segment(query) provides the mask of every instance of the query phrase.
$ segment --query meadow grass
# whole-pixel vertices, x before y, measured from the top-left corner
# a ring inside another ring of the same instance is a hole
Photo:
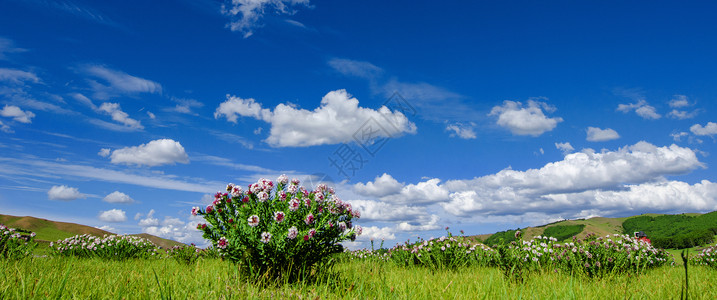
[[[36,257],[18,261],[0,261],[0,299],[239,299],[275,298],[284,299],[550,299],[670,299],[679,298],[684,275],[682,267],[660,267],[640,275],[620,275],[599,279],[594,279],[562,273],[548,272],[531,274],[521,283],[508,281],[497,268],[480,267],[438,271],[417,267],[400,267],[388,262],[367,260],[338,262],[329,274],[312,283],[265,285],[249,283],[241,279],[235,266],[228,262],[215,259],[202,259],[191,265],[180,264],[173,259],[134,259],[122,261],[112,261],[66,257]],[[690,299],[717,299],[717,270],[690,265]]]

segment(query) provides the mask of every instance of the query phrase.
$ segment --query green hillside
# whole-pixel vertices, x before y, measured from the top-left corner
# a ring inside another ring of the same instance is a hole
[[[52,242],[77,235],[88,234],[100,237],[115,234],[110,232],[96,228],[88,226],[72,223],[54,221],[27,216],[22,217],[16,216],[4,215],[0,214],[0,223],[10,227],[23,229],[32,231],[36,233],[35,241],[40,244],[40,248]],[[144,233],[134,234],[135,235],[149,240],[156,245],[166,249],[176,245],[182,245],[182,243],[158,237]],[[42,253],[42,249],[37,249]]]
[[[581,239],[591,233],[601,236],[612,234],[631,234],[636,231],[644,231],[656,247],[665,248],[689,248],[714,243],[717,232],[717,211],[704,214],[694,213],[674,215],[656,214],[646,214],[622,218],[614,218],[596,217],[588,219],[564,220],[540,226],[520,229],[523,233],[523,238],[528,239],[540,235],[552,236],[563,242],[571,240],[573,236]],[[501,242],[510,242],[515,240],[514,234],[516,230],[508,230],[489,235],[480,235],[482,241],[489,245]]]

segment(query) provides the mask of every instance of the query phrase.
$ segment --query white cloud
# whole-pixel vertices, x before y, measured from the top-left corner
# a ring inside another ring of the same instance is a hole
[[[574,151],[574,147],[568,142],[563,142],[565,143],[555,143],[556,148],[562,152],[562,153],[567,155],[573,151]]]
[[[1,121],[0,122],[0,131],[2,131],[6,133],[12,133],[14,132],[9,126],[5,124]]]
[[[672,139],[677,142],[681,141],[681,138],[689,135],[687,132],[680,132],[678,133],[673,133],[669,135],[674,138]]]
[[[181,163],[185,164],[189,163],[188,156],[180,143],[170,139],[161,139],[150,141],[149,143],[138,146],[128,147],[112,151],[111,158],[111,162],[115,164],[124,164],[141,166],[142,165],[151,166],[149,167],[170,164]]]
[[[70,201],[78,199],[82,199],[87,197],[87,195],[80,193],[77,188],[69,187],[65,185],[59,186],[52,186],[50,190],[47,192],[49,200],[55,200]]]
[[[127,217],[125,211],[118,209],[112,209],[105,211],[101,211],[98,217],[101,221],[117,223],[126,221]]]
[[[271,11],[277,14],[294,14],[293,6],[298,5],[309,6],[309,0],[231,0],[231,3],[222,6],[221,12],[226,16],[230,17],[231,21],[227,26],[230,30],[240,32],[247,38],[253,35],[253,31],[256,27],[260,26],[259,21],[267,11]]]
[[[494,106],[488,116],[498,116],[497,123],[500,126],[509,129],[515,135],[525,135],[538,136],[546,132],[554,129],[558,123],[563,121],[561,117],[548,118],[543,111],[551,112],[556,109],[543,102],[529,100],[526,107],[520,102],[505,100],[502,106]]]
[[[111,150],[107,148],[102,148],[98,153],[99,156],[103,157],[107,157],[111,154]]]
[[[439,229],[441,226],[437,224],[440,219],[437,215],[431,215],[430,221],[424,222],[416,222],[406,221],[402,222],[397,225],[396,229],[400,231],[411,231],[409,232],[418,231],[426,231]]]
[[[147,215],[146,218],[140,220],[138,224],[139,226],[143,227],[154,226],[158,226],[159,224],[159,220],[153,217],[155,212],[155,209],[151,209]]]
[[[375,241],[384,240],[392,240],[396,239],[393,228],[389,227],[365,226],[363,228],[363,232],[359,239],[366,240],[377,240]],[[379,247],[379,244],[374,247]]]
[[[384,173],[380,176],[377,176],[373,182],[367,182],[366,184],[360,183],[356,183],[353,188],[355,192],[361,195],[380,197],[387,195],[395,194],[400,192],[404,185],[405,184],[400,183],[389,174]]]
[[[687,96],[683,95],[674,95],[672,100],[670,100],[669,105],[669,106],[673,108],[677,108],[686,107],[690,105],[688,101],[688,100]]]
[[[113,233],[115,233],[118,231],[115,228],[108,225],[105,225],[97,227],[94,228],[98,228],[98,229]]]
[[[127,204],[135,202],[134,201],[131,197],[123,193],[118,191],[114,191],[103,198],[103,201],[110,203],[123,203]]]
[[[58,176],[95,180],[105,182],[128,184],[159,189],[204,193],[213,193],[225,186],[226,182],[207,181],[200,178],[180,178],[174,175],[168,175],[154,174],[148,176],[110,169],[98,168],[90,166],[73,164],[67,164],[37,159],[20,159],[4,157],[0,157],[0,164],[4,167],[0,169],[0,174],[5,174],[11,176],[17,176],[46,178],[55,178]]]
[[[111,116],[113,120],[118,122],[132,129],[142,130],[144,128],[139,121],[134,119],[130,118],[128,114],[121,110],[119,103],[104,103],[99,107],[99,111],[103,112]]]
[[[703,126],[699,124],[694,124],[694,125],[690,127],[690,130],[693,134],[701,136],[712,136],[717,134],[717,123],[712,122],[708,122],[705,126]]]
[[[147,111],[147,114],[150,119],[156,119],[156,117],[154,113]]]
[[[70,95],[70,96],[79,102],[90,108],[95,111],[99,109],[98,108],[92,101],[92,100],[82,94],[78,93],[74,93]]]
[[[337,71],[343,74],[343,75],[352,76],[369,80],[373,80],[380,76],[384,72],[381,68],[374,65],[368,62],[337,58],[334,58],[328,61],[328,65]]]
[[[193,99],[182,99],[174,97],[171,97],[172,101],[179,103],[174,107],[168,110],[172,111],[187,114],[195,114],[193,111],[194,108],[200,108],[204,106],[204,104],[203,103]]]
[[[450,135],[452,137],[458,137],[464,139],[476,139],[477,137],[473,127],[475,126],[475,123],[466,124],[456,123],[454,124],[449,124],[446,128],[447,131],[452,131]]]
[[[645,119],[657,119],[661,118],[661,115],[657,113],[655,107],[651,106],[644,100],[640,100],[636,103],[624,104],[619,104],[617,110],[624,113],[627,113],[634,110],[639,116]]]
[[[401,205],[379,201],[369,200],[351,200],[349,201],[354,209],[358,209],[361,213],[360,221],[381,221],[392,222],[410,220],[417,221],[427,219],[428,215],[425,208],[421,207],[405,205]]]
[[[121,71],[110,69],[100,65],[88,65],[81,68],[85,73],[96,78],[102,79],[106,83],[100,83],[90,79],[90,84],[95,92],[94,97],[98,99],[108,99],[115,96],[123,94],[149,93],[158,94],[162,92],[162,88],[160,84],[153,81],[130,75]]]
[[[23,123],[31,123],[31,119],[36,115],[29,111],[22,111],[19,107],[10,105],[5,105],[1,111],[0,109],[0,116],[12,118],[15,121]]]
[[[672,111],[668,113],[668,116],[672,118],[683,120],[683,119],[687,119],[694,118],[699,112],[698,110],[694,110],[690,112],[686,111],[681,111],[675,110],[673,109]]]
[[[438,184],[442,181],[436,178],[430,179],[414,184],[410,184],[406,185],[395,180],[391,175],[385,173],[377,178],[372,182],[364,183],[358,183],[353,186],[353,190],[357,193],[361,195],[377,197],[383,201],[398,204],[421,205],[436,203],[448,199],[449,191]]]
[[[253,99],[244,99],[236,97],[227,96],[227,101],[221,103],[214,114],[215,118],[226,117],[228,121],[236,123],[238,116],[250,117],[267,122],[271,124],[270,135],[265,141],[273,147],[300,147],[351,142],[360,129],[370,129],[373,138],[386,138],[395,137],[404,133],[416,133],[416,126],[411,122],[400,112],[394,112],[383,106],[378,111],[358,106],[359,102],[356,98],[352,98],[345,90],[338,90],[327,93],[321,100],[321,106],[311,111],[296,108],[290,105],[282,104],[277,105],[273,110],[265,109]]]
[[[612,190],[621,188],[625,184],[640,184],[666,176],[686,173],[694,169],[704,167],[692,149],[680,147],[675,145],[660,147],[644,142],[640,142],[634,145],[621,148],[616,151],[605,151],[598,153],[586,151],[569,154],[561,161],[549,163],[539,169],[530,169],[525,171],[503,170],[497,173],[469,180],[456,180],[447,182],[444,186],[451,190],[450,201],[441,204],[446,211],[452,214],[464,216],[473,213],[494,214],[519,214],[530,211],[543,211],[560,210],[562,206],[573,207],[587,204],[583,202],[574,202],[582,196],[586,197],[599,190]]]
[[[27,81],[37,83],[40,81],[36,74],[29,72],[20,70],[4,68],[0,68],[0,82],[5,81],[14,84],[22,84]]]
[[[602,129],[595,127],[588,127],[587,132],[587,141],[595,142],[606,141],[612,140],[620,138],[619,134],[615,130],[608,128]]]
[[[12,40],[1,37],[0,38],[0,60],[6,60],[7,58],[6,54],[11,53],[15,53],[24,52],[28,50],[16,47],[14,42]]]

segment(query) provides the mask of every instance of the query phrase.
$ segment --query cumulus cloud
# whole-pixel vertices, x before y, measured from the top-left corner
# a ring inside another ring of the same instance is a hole
[[[152,209],[148,212],[147,216],[139,221],[138,225],[142,227],[157,226],[159,225],[159,220],[153,217],[156,210]]]
[[[138,224],[142,229],[143,232],[160,237],[188,244],[193,243],[201,247],[209,246],[207,242],[202,236],[202,232],[196,229],[197,224],[203,221],[202,217],[194,216],[190,216],[188,221],[183,221],[179,218],[165,216],[161,223],[159,219],[154,217],[155,212],[153,208],[148,214],[146,218],[140,220]]]
[[[134,202],[134,200],[129,196],[128,195],[118,191],[114,191],[103,198],[104,203],[105,202],[112,203],[120,203],[129,204]]]
[[[50,190],[47,192],[49,200],[55,200],[70,201],[78,199],[83,199],[88,196],[79,192],[78,188],[71,187],[64,185],[59,186],[52,186]]]
[[[695,124],[690,127],[690,131],[694,134],[700,136],[712,136],[717,134],[717,123],[712,122],[708,122],[705,126],[703,126],[699,124]]]
[[[127,217],[125,211],[118,209],[113,209],[105,211],[101,211],[98,217],[101,221],[108,222],[112,222],[116,223],[123,222],[127,220]]]
[[[392,111],[384,106],[377,110],[359,107],[359,101],[344,90],[338,90],[327,93],[321,100],[321,106],[311,111],[284,104],[277,105],[273,110],[262,108],[261,104],[252,99],[246,99],[230,96],[215,111],[215,118],[225,117],[228,121],[236,123],[239,116],[246,117],[251,117],[271,124],[270,135],[265,141],[273,147],[301,147],[350,142],[356,139],[357,132],[365,133],[369,131],[372,139],[396,137],[404,133],[416,133],[416,125],[411,122],[400,112]],[[361,135],[358,139],[362,140],[366,136]]]
[[[673,99],[670,100],[669,105],[669,106],[673,108],[677,108],[686,107],[690,105],[688,101],[688,97],[684,95],[675,95],[674,94]]]
[[[494,106],[488,116],[498,116],[497,125],[509,129],[515,135],[523,135],[538,136],[546,132],[554,129],[558,123],[564,120],[559,117],[548,118],[543,111],[550,112],[555,111],[555,108],[543,102],[533,100],[529,100],[525,107],[521,102],[505,100],[502,106]]]
[[[31,119],[36,115],[29,111],[22,111],[19,107],[11,105],[5,105],[1,111],[0,109],[0,116],[11,118],[16,122],[25,123],[31,123]]]
[[[679,132],[677,133],[673,133],[669,135],[674,138],[672,139],[677,142],[681,141],[681,138],[690,135],[686,132]]]
[[[22,84],[25,82],[29,82],[38,83],[40,80],[35,73],[20,70],[5,68],[0,68],[0,82],[6,82],[14,84]]]
[[[124,72],[112,69],[99,65],[88,65],[81,68],[83,72],[104,82],[99,82],[95,80],[89,80],[91,86],[95,92],[94,97],[98,99],[108,99],[117,95],[128,94],[147,93],[158,94],[162,92],[162,88],[160,84],[150,80],[130,75]]]
[[[587,141],[595,142],[606,141],[612,140],[620,138],[619,134],[615,130],[608,128],[602,129],[595,127],[588,127],[587,132]]]
[[[414,184],[407,184],[400,183],[388,174],[385,173],[377,178],[372,182],[354,184],[353,190],[357,193],[361,195],[378,197],[381,201],[402,204],[407,204],[416,205],[437,203],[448,199],[448,190],[439,185],[441,180],[436,178],[430,179]]]
[[[292,14],[296,11],[292,7],[299,5],[309,6],[309,0],[231,0],[230,3],[223,4],[221,10],[222,14],[231,18],[231,22],[226,25],[233,31],[237,31],[241,33],[247,38],[253,35],[253,31],[256,27],[260,26],[259,21],[268,10],[277,14]]]
[[[144,165],[152,167],[155,166],[180,163],[187,164],[189,160],[184,148],[180,143],[171,139],[158,139],[139,146],[126,147],[121,149],[114,150],[110,156],[112,164],[122,164],[135,165],[139,166]]]
[[[530,169],[525,171],[503,170],[497,173],[469,180],[459,180],[449,181],[444,186],[451,191],[450,202],[440,203],[447,212],[457,215],[465,215],[478,212],[490,214],[518,214],[522,212],[560,210],[562,206],[571,207],[578,205],[589,205],[584,202],[576,202],[579,196],[586,197],[602,190],[618,190],[628,184],[640,184],[666,176],[686,173],[694,169],[704,167],[692,149],[680,147],[675,145],[659,147],[646,142],[639,142],[634,145],[621,148],[616,151],[603,150],[600,154],[589,150],[566,155],[562,161],[549,163],[539,169]]]
[[[661,118],[661,115],[657,113],[655,107],[651,106],[644,100],[640,100],[635,103],[623,104],[619,104],[617,110],[621,112],[626,113],[633,111],[639,116],[645,119],[657,119]]]
[[[393,228],[389,227],[365,226],[363,228],[363,232],[359,239],[368,240],[391,240],[396,239]]]
[[[129,128],[133,129],[140,130],[144,129],[140,122],[134,119],[130,118],[128,114],[121,110],[119,103],[103,103],[98,110],[107,114],[111,116],[113,120],[120,123]]]
[[[573,146],[568,142],[563,142],[565,143],[555,143],[556,148],[562,152],[563,154],[567,154],[570,153],[575,150]]]
[[[446,128],[446,130],[451,132],[450,135],[452,137],[458,137],[464,139],[476,139],[477,137],[473,127],[475,126],[475,123],[466,124],[456,123],[454,124],[449,124]]]
[[[382,175],[375,178],[373,182],[361,183],[356,183],[353,188],[355,192],[361,195],[379,197],[387,195],[395,194],[400,192],[404,185],[400,183],[390,175],[384,172]]]
[[[108,157],[111,153],[111,149],[106,148],[102,148],[98,153],[99,156],[104,157]]]

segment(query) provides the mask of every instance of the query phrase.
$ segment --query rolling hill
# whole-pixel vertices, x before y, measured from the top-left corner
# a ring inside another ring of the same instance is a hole
[[[32,231],[36,233],[35,241],[41,244],[45,244],[77,235],[87,234],[100,237],[115,234],[110,232],[93,227],[72,223],[54,221],[27,216],[22,217],[18,216],[4,215],[0,214],[0,223],[10,227],[23,229]],[[132,234],[149,240],[156,245],[163,248],[169,248],[176,245],[182,245],[182,243],[148,234],[144,233]]]
[[[707,214],[689,213],[677,215],[655,214],[645,214],[621,218],[615,218],[595,217],[587,219],[565,220],[539,226],[519,229],[523,232],[524,239],[546,234],[546,230],[554,232],[569,231],[568,229],[582,227],[578,233],[566,235],[562,240],[569,240],[573,235],[580,239],[591,233],[601,236],[643,230],[651,238],[659,238],[661,243],[666,238],[676,237],[680,238],[692,230],[699,232],[717,230],[716,211]],[[479,235],[474,237],[489,244],[497,241],[501,238],[508,242],[516,230],[509,230],[492,234]],[[675,231],[674,227],[679,227],[682,231]],[[679,226],[675,223],[676,219],[680,220]]]

